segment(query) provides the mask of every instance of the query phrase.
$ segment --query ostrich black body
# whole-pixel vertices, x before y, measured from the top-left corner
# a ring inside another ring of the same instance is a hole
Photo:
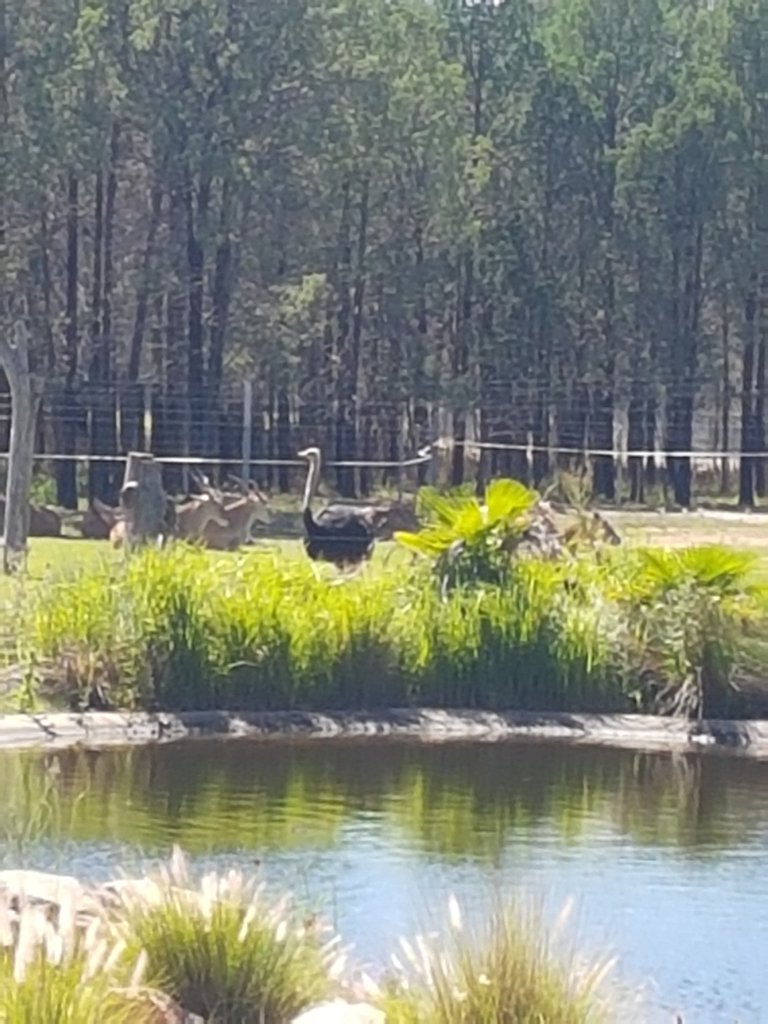
[[[330,562],[340,567],[357,564],[371,557],[375,540],[373,527],[366,511],[342,505],[333,505],[325,508],[314,517],[308,508],[304,513],[304,522],[306,533],[304,543],[306,552],[311,559]]]

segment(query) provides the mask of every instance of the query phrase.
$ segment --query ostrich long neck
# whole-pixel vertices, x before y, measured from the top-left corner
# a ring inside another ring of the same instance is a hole
[[[309,512],[311,513],[310,506],[318,485],[320,469],[319,459],[315,456],[311,456],[309,464],[309,469],[306,482],[302,506],[302,510],[305,514]]]

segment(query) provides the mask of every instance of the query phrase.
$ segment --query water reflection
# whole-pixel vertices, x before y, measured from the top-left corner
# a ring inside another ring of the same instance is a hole
[[[696,857],[760,839],[768,819],[768,764],[714,755],[647,754],[596,748],[566,748],[537,743],[419,745],[376,741],[263,743],[218,740],[119,750],[73,749],[49,754],[7,753],[2,755],[6,833],[9,822],[37,817],[43,826],[73,837],[141,844],[144,849],[164,849],[174,841],[195,852],[239,848],[311,848],[338,843],[341,825],[358,815],[375,815],[406,842],[431,855],[497,859],[513,833],[547,823],[565,843],[588,842],[591,834],[609,826],[636,843],[672,847]],[[57,810],[47,820],[39,805],[47,787]]]
[[[6,862],[70,870],[94,877],[104,877],[139,853],[164,856],[175,841],[204,862],[261,864],[271,880],[297,889],[332,913],[343,935],[371,960],[393,948],[395,936],[414,929],[423,906],[443,904],[449,889],[480,908],[491,885],[526,887],[551,899],[554,907],[573,894],[581,904],[587,940],[599,946],[607,942],[620,952],[626,977],[657,980],[659,1020],[669,1021],[673,1008],[685,1011],[687,1024],[748,1022],[766,1019],[768,988],[760,953],[768,941],[768,764],[717,755],[650,754],[530,743],[425,745],[368,740],[352,742],[293,742],[205,741],[144,748],[1,754],[0,847]]]

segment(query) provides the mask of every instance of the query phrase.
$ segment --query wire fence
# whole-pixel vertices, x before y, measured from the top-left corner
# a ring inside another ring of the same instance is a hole
[[[422,447],[415,455],[396,460],[386,459],[326,459],[323,464],[329,469],[395,471],[396,488],[400,497],[416,479],[408,476],[408,471],[421,467],[420,483],[434,483],[450,474],[447,468],[455,448],[462,449],[469,458],[488,451],[517,453],[525,455],[526,479],[533,477],[534,455],[546,454],[549,467],[554,467],[561,456],[577,462],[573,468],[590,469],[595,458],[610,457],[616,464],[618,500],[622,498],[623,476],[633,458],[646,465],[650,460],[662,474],[671,459],[690,459],[695,470],[702,472],[722,472],[724,463],[730,473],[737,473],[741,459],[747,457],[756,462],[761,459],[768,461],[768,450],[751,452],[747,456],[738,450],[723,451],[702,449],[668,452],[659,449],[593,448],[576,448],[551,445],[521,444],[443,437]],[[189,488],[189,473],[197,469],[218,470],[225,474],[251,479],[259,469],[303,469],[307,464],[302,458],[272,458],[255,456],[228,458],[186,455],[156,455],[155,460],[163,466],[178,468],[183,472],[183,489]],[[85,467],[100,463],[123,467],[128,453],[110,455],[82,452],[73,454],[51,452],[35,454],[34,459],[38,465],[72,462]],[[7,452],[0,452],[0,466],[7,461]],[[471,468],[467,466],[467,477],[472,478]]]
[[[400,460],[362,459],[324,459],[324,466],[335,468],[406,468],[431,462],[435,453],[449,451],[454,448],[462,448],[471,455],[474,451],[491,451],[546,454],[552,457],[566,456],[590,461],[599,457],[608,457],[625,466],[631,459],[654,460],[660,468],[670,459],[691,459],[695,461],[720,462],[724,460],[737,464],[743,458],[768,460],[768,449],[745,452],[739,449],[725,450],[692,449],[688,450],[593,448],[587,446],[580,448],[549,445],[501,443],[449,438],[441,438],[428,447],[428,453]],[[124,464],[128,453],[104,454],[84,452],[69,453],[59,452],[36,452],[33,459],[38,462],[115,463]],[[243,466],[243,459],[239,457],[227,458],[204,455],[156,455],[154,460],[163,465],[196,466]],[[251,467],[299,467],[307,464],[301,458],[268,458],[252,456],[247,462]],[[7,461],[8,451],[0,453],[0,460]]]
[[[673,461],[690,460],[694,478],[709,478],[706,487],[722,490],[735,479],[744,459],[768,470],[768,446],[756,435],[746,452],[730,443],[741,435],[737,406],[725,427],[721,410],[706,409],[696,414],[694,438],[700,442],[682,450],[665,446],[666,430],[661,410],[653,428],[641,432],[645,444],[629,446],[626,412],[616,420],[613,446],[593,445],[588,417],[574,423],[550,417],[544,430],[524,429],[525,412],[502,403],[476,410],[458,410],[465,427],[455,436],[457,410],[436,401],[399,399],[354,402],[352,437],[339,438],[347,428],[337,402],[310,405],[291,396],[280,404],[260,380],[230,383],[212,398],[191,394],[183,388],[169,392],[149,383],[122,388],[91,389],[65,403],[59,390],[46,395],[40,419],[35,463],[56,475],[63,463],[96,473],[95,467],[108,466],[113,484],[129,450],[148,450],[187,489],[190,469],[202,467],[250,478],[261,475],[259,482],[271,486],[276,473],[279,490],[288,490],[297,482],[291,471],[305,465],[294,453],[305,446],[319,444],[328,470],[355,474],[355,489],[368,490],[384,480],[401,492],[412,484],[445,480],[461,460],[463,478],[515,475],[535,483],[563,468],[590,469],[600,460],[611,460],[615,469],[617,499],[622,501],[626,474],[658,470],[660,484]],[[0,468],[6,461],[11,409],[9,396],[0,393]],[[93,485],[78,474],[78,492],[94,493]]]

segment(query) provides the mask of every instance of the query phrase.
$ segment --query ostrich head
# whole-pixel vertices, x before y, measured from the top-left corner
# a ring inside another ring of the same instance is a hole
[[[304,459],[310,462],[319,462],[321,457],[320,449],[317,447],[307,447],[297,453],[297,457]]]

